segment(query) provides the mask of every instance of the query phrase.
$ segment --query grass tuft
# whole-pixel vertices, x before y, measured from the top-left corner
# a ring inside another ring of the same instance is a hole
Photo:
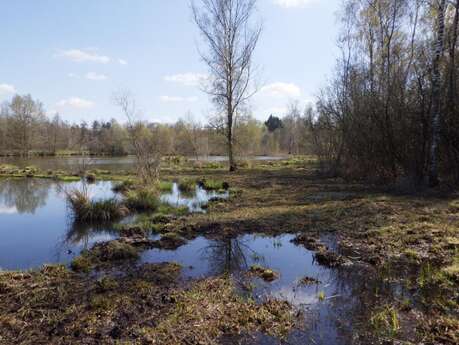
[[[87,194],[78,190],[73,190],[67,196],[67,200],[73,212],[75,220],[79,222],[105,222],[117,220],[127,215],[127,209],[123,206],[114,198],[103,200],[91,200]]]
[[[150,189],[140,189],[142,190],[130,191],[126,192],[126,197],[124,203],[130,210],[143,212],[144,211],[154,211],[158,209],[160,203],[158,198],[157,191]]]

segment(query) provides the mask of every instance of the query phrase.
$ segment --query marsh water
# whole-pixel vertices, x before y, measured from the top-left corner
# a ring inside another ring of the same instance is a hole
[[[115,171],[131,171],[135,165],[135,156],[111,157],[87,157],[71,156],[69,157],[33,157],[29,158],[13,157],[0,157],[0,164],[11,164],[23,168],[29,166],[34,166],[43,170],[63,170],[71,172],[77,172],[84,166],[85,168],[106,170]],[[284,156],[255,156],[240,158],[246,160],[261,161],[281,160],[287,158]],[[227,161],[227,156],[207,156],[205,157],[199,157],[199,161],[204,162],[223,162]],[[197,159],[192,157],[191,156],[190,161],[194,161]]]
[[[339,345],[350,344],[354,328],[365,319],[368,305],[375,298],[384,294],[402,299],[405,292],[398,286],[369,272],[366,266],[346,266],[334,269],[319,265],[314,258],[314,253],[292,243],[293,235],[272,236],[256,235],[242,235],[238,237],[214,240],[200,237],[173,251],[154,249],[146,251],[141,256],[141,263],[177,262],[183,266],[183,279],[188,280],[231,273],[241,291],[259,300],[273,297],[289,301],[300,310],[305,321],[302,328],[292,332],[288,340],[289,344],[318,344]],[[50,180],[32,179],[0,180],[0,267],[5,270],[32,269],[47,263],[69,263],[82,249],[90,247],[96,242],[110,240],[117,236],[112,226],[76,226],[72,221],[65,200],[65,190],[82,187],[82,182],[60,184]],[[215,194],[205,194],[197,187],[194,196],[182,195],[175,184],[173,192],[163,195],[163,201],[180,206],[186,206],[195,211],[202,210],[202,206]],[[279,279],[269,283],[248,274],[249,267],[254,264],[268,267],[279,273]],[[111,182],[98,182],[87,187],[90,195],[94,198],[114,197]],[[278,344],[277,340],[259,334],[256,344]],[[331,234],[320,239],[331,248],[335,248],[335,238]],[[300,280],[306,277],[317,279],[317,284],[301,284]]]
[[[6,270],[12,270],[36,268],[44,264],[57,263],[68,263],[84,249],[87,249],[97,242],[106,241],[114,238],[118,235],[112,224],[89,225],[74,223],[66,202],[66,191],[83,188],[82,182],[60,183],[46,179],[10,179],[0,180],[0,268]],[[176,207],[187,207],[192,212],[205,212],[204,207],[212,198],[223,198],[228,197],[228,193],[208,192],[197,186],[194,193],[184,194],[179,191],[177,186],[174,182],[172,191],[161,196],[162,201]],[[113,183],[104,181],[91,184],[84,184],[91,198],[96,199],[113,198],[118,196],[112,191]]]

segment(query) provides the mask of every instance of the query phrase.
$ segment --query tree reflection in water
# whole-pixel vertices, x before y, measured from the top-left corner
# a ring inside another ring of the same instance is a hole
[[[209,245],[208,245],[202,249],[202,257],[209,262],[209,266],[211,269],[211,275],[216,275],[228,273],[237,273],[248,270],[250,258],[256,257],[260,259],[263,257],[256,253],[249,245],[250,241],[239,238],[222,238],[224,239],[213,240],[209,241]]]
[[[53,186],[54,183],[50,181],[42,179],[22,179],[18,180],[13,179],[9,180],[0,181],[0,206],[7,208],[14,208],[17,213],[24,214],[22,213],[34,214],[37,209],[44,206],[49,195],[50,190]]]

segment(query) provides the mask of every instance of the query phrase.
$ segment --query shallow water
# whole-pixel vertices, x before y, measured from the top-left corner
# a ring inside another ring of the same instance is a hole
[[[154,249],[145,252],[140,260],[145,263],[176,262],[183,266],[182,273],[185,279],[193,279],[219,275],[230,272],[241,287],[253,285],[250,293],[257,301],[272,297],[288,301],[304,313],[304,329],[292,332],[288,344],[299,344],[345,345],[350,343],[355,325],[366,315],[373,299],[378,294],[395,295],[403,293],[397,287],[372,274],[366,266],[352,266],[333,269],[320,265],[315,261],[313,252],[292,243],[293,235],[273,237],[258,235],[244,235],[234,239],[212,240],[200,237],[174,251]],[[269,283],[246,273],[254,263],[272,269],[280,274],[279,279]],[[278,344],[277,340],[262,335],[253,343],[262,344]],[[303,285],[299,282],[304,276],[319,280],[320,284]],[[335,245],[332,237],[325,237],[321,240],[331,248]],[[324,301],[318,296],[323,293],[325,297]]]
[[[200,212],[205,212],[205,206],[213,199],[227,199],[229,196],[229,192],[227,191],[221,193],[214,191],[206,191],[201,187],[197,185],[193,193],[184,193],[180,191],[177,183],[174,183],[172,189],[171,193],[163,193],[160,198],[162,202],[178,208],[183,207],[187,207],[189,211],[193,213]]]
[[[7,270],[27,269],[41,266],[46,263],[67,263],[83,249],[87,248],[100,241],[111,240],[114,236],[113,229],[108,226],[89,226],[73,224],[67,208],[64,191],[82,187],[82,182],[60,184],[44,179],[22,179],[20,180],[0,180],[0,268]],[[113,196],[111,182],[100,182],[87,186],[89,194],[94,198],[104,198]]]
[[[117,197],[112,191],[113,183],[101,181],[94,184],[85,184],[81,182],[67,183],[60,183],[46,179],[8,179],[0,181],[0,268],[6,270],[13,270],[35,268],[44,264],[59,263],[68,263],[84,249],[87,249],[97,242],[105,241],[116,238],[117,234],[112,224],[102,224],[94,225],[76,224],[72,221],[71,212],[67,207],[65,191],[87,188],[89,196],[95,199]],[[205,205],[214,197],[224,198],[228,197],[228,193],[208,192],[197,186],[195,192],[188,195],[184,195],[178,191],[178,186],[174,184],[173,192],[162,195],[162,201],[178,207],[187,206],[191,212],[204,212]]]
[[[22,168],[29,166],[34,166],[44,170],[62,170],[74,172],[80,171],[83,167],[91,169],[97,169],[115,171],[133,171],[135,164],[135,156],[113,157],[83,157],[73,156],[71,157],[34,157],[30,158],[12,157],[0,157],[0,164],[12,164]],[[242,158],[245,160],[261,161],[270,160],[280,160],[286,158],[283,156],[257,156],[253,157]],[[208,156],[206,157],[200,157],[199,160],[203,162],[223,162],[227,161],[227,156]],[[189,158],[190,162],[196,160],[195,158]]]

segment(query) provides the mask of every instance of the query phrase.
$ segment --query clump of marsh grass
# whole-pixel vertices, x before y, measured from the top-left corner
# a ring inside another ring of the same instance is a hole
[[[73,190],[67,193],[67,200],[73,212],[74,220],[80,222],[107,222],[119,219],[127,215],[128,210],[114,198],[102,200],[91,200],[88,195],[87,192],[78,190]]]
[[[160,204],[157,191],[153,189],[146,188],[138,190],[128,191],[125,198],[124,203],[129,210],[142,212],[149,211],[153,211],[157,210]]]
[[[182,192],[190,192],[194,191],[197,183],[196,180],[187,178],[186,178],[179,181],[178,186],[179,190]]]
[[[204,179],[199,182],[199,183],[202,188],[206,190],[213,191],[219,191],[228,190],[230,185],[226,182],[217,180],[209,179]]]
[[[135,185],[134,181],[132,180],[125,180],[119,183],[118,183],[112,187],[112,191],[116,193],[125,193],[129,191],[130,190],[134,189]]]

